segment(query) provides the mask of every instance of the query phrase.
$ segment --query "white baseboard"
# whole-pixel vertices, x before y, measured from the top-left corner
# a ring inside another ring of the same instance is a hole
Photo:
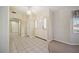
[[[70,45],[79,45],[79,42],[71,42]]]
[[[60,40],[58,40],[54,39],[54,40],[64,43],[71,45],[79,45],[79,43],[77,42],[68,42]]]

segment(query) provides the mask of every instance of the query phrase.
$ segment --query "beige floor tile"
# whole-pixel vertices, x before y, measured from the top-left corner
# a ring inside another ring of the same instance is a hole
[[[23,37],[15,36],[17,37],[13,36],[9,36],[12,37],[10,39],[12,43],[13,43],[11,47],[12,49],[9,51],[12,52],[25,53],[47,53],[48,51],[48,43],[47,42],[37,38],[33,37],[31,38],[27,37]]]

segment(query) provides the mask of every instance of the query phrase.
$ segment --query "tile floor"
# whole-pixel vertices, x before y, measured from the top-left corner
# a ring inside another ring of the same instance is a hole
[[[48,45],[47,41],[45,41],[35,37],[30,38],[28,37],[21,37],[16,35],[12,36],[14,35],[10,36],[10,52],[13,53],[48,53],[49,52],[48,49]]]

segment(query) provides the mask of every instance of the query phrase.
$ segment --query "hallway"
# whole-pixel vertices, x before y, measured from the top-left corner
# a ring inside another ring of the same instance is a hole
[[[24,37],[16,36],[15,38],[15,34],[14,36],[11,36],[11,40],[13,40],[9,43],[11,43],[10,48],[10,52],[13,53],[11,52],[16,53],[48,53],[48,43],[45,41],[35,37],[30,38],[28,37]]]
[[[76,27],[78,22],[79,22],[78,20],[79,18],[76,18],[75,12],[78,12],[79,14],[78,10],[77,10],[73,10],[78,8],[79,7],[38,7],[32,6],[24,7],[20,6],[22,7],[18,6],[12,7],[10,5],[10,9],[9,13],[10,11],[9,15],[10,15],[9,23],[10,33],[9,31],[10,37],[10,43],[9,41],[10,45],[10,52],[21,53],[38,53],[59,52],[57,53],[62,52],[78,52],[79,50],[79,46],[77,46],[77,49],[76,46],[71,46],[72,44],[74,45],[79,45],[79,39],[78,41],[79,33],[77,37],[77,33],[74,33],[78,31],[78,29],[74,29],[79,27]],[[74,14],[71,13],[72,9],[74,13]],[[74,15],[73,18],[71,15]],[[73,23],[73,24],[70,22],[75,22]],[[68,20],[71,19],[72,19],[72,20]],[[74,26],[72,25],[74,24]],[[73,29],[72,28],[73,26]],[[73,34],[72,32],[73,31]],[[61,43],[62,42],[64,43]],[[65,43],[67,44],[64,44]],[[71,45],[68,45],[69,44]],[[74,21],[73,20],[74,19]]]

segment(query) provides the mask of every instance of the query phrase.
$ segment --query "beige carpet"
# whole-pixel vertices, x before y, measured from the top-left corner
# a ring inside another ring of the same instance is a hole
[[[50,42],[48,46],[49,52],[52,53],[79,53],[79,45],[70,45],[60,42],[54,40]]]

